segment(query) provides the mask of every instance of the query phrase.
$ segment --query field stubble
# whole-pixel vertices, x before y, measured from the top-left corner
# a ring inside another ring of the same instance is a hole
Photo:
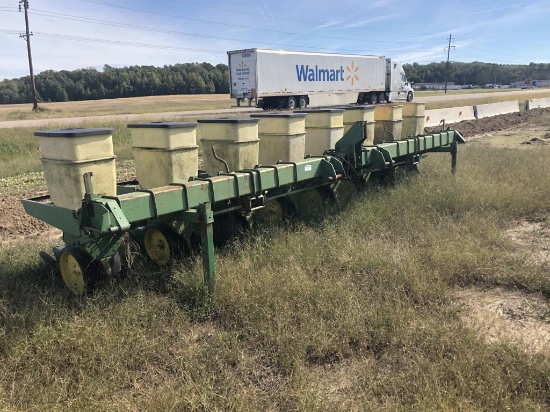
[[[181,95],[151,96],[128,98],[64,102],[39,103],[41,110],[34,112],[29,104],[5,105],[0,105],[0,120],[49,119],[72,117],[101,115],[155,113],[226,108],[231,107],[231,100],[228,95],[205,94],[207,95]]]
[[[451,176],[448,155],[432,154],[422,160],[422,175],[405,179],[392,188],[366,192],[346,206],[336,207],[311,222],[293,221],[280,228],[258,228],[217,253],[218,288],[209,301],[201,287],[201,268],[199,260],[181,261],[160,269],[137,256],[132,272],[86,297],[72,297],[57,278],[37,260],[38,250],[51,246],[52,240],[13,242],[0,246],[0,409],[11,410],[327,410],[526,410],[545,411],[550,407],[550,353],[529,350],[523,343],[505,336],[490,340],[471,324],[472,309],[460,295],[473,290],[497,291],[538,299],[538,325],[548,324],[549,260],[532,260],[532,250],[513,239],[508,232],[529,220],[541,226],[532,236],[547,237],[550,213],[550,168],[537,167],[547,162],[550,146],[499,147],[493,138],[483,137],[461,148],[457,175]],[[533,126],[542,133],[547,120]]]

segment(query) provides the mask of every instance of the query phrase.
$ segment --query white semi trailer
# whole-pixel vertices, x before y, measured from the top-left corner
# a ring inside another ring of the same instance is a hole
[[[414,92],[406,76],[401,64],[383,56],[369,56],[346,54],[337,54],[258,49],[228,51],[231,97],[235,99],[238,107],[246,99],[251,107],[253,100],[257,107],[283,109],[289,109],[326,106],[357,103],[362,104],[372,104],[402,100],[413,101]]]

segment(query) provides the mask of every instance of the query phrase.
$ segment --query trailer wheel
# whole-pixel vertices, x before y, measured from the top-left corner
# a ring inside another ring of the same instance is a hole
[[[370,93],[367,97],[367,102],[370,104],[376,104],[378,101],[376,93]]]
[[[287,103],[286,105],[289,110],[292,110],[296,109],[296,101],[295,97],[292,96],[287,99]]]
[[[307,97],[305,96],[300,96],[298,102],[298,107],[301,109],[305,109],[307,106]]]
[[[412,92],[408,92],[406,100],[408,102],[412,102],[413,100],[413,94]]]
[[[378,96],[378,101],[379,103],[383,103],[386,99],[385,98],[385,93],[379,93]]]

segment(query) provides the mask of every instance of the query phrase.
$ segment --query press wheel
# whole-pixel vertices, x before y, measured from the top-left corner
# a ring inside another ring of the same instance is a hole
[[[335,190],[334,194],[337,202],[341,205],[347,205],[357,194],[359,190],[357,184],[349,180],[341,180]]]
[[[266,201],[265,206],[261,209],[255,212],[255,218],[259,221],[268,225],[277,225],[281,223],[285,218],[287,218],[293,214],[291,206],[287,200],[283,198],[279,198]]]
[[[63,281],[69,290],[76,294],[82,294],[87,291],[91,285],[93,276],[96,270],[93,260],[79,247],[67,247],[62,252],[59,259],[59,267]]]
[[[297,199],[297,203],[299,214],[302,218],[309,219],[323,212],[329,200],[334,199],[334,195],[330,189],[325,187],[319,187],[321,188],[310,189],[300,193]]]
[[[178,256],[182,253],[182,243],[176,233],[171,230],[167,225],[162,224],[153,226],[146,229],[143,240],[144,244],[144,248],[149,258],[156,263],[160,265],[167,264],[171,258]]]

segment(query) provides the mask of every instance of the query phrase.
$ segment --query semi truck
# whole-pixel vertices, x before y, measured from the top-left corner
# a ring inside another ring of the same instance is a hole
[[[255,48],[227,52],[229,65],[231,98],[235,99],[238,107],[247,99],[249,107],[254,102],[256,106],[266,109],[290,109],[349,104],[372,104],[397,101],[413,101],[414,92],[400,63],[383,56],[377,56],[307,52],[261,49]]]

